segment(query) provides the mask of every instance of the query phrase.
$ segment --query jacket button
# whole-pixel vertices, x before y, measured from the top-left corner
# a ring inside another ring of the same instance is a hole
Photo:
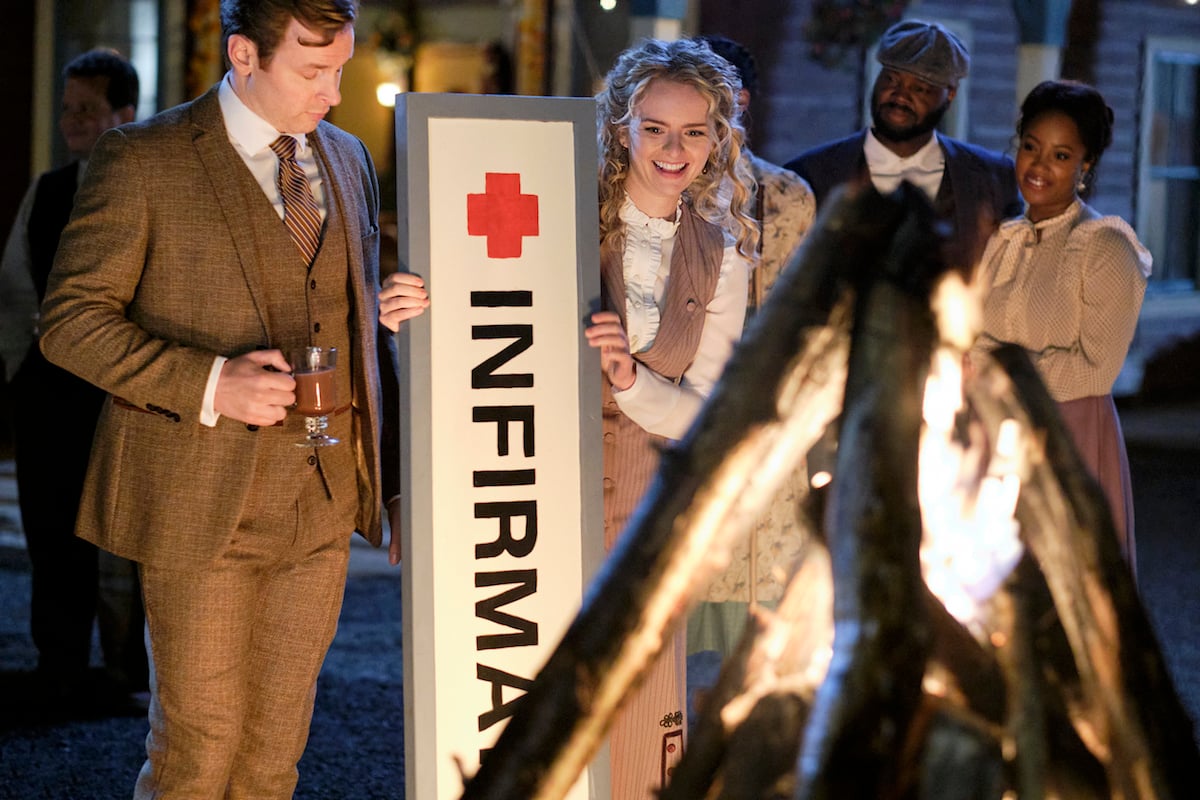
[[[321,324],[318,322],[314,324],[313,328],[315,333],[319,333],[321,330]]]
[[[687,302],[686,307],[689,312],[691,312],[695,310],[697,306],[696,300],[690,298]]]
[[[603,434],[603,441],[606,443],[611,443],[615,441],[615,434],[612,432],[607,432]]]
[[[613,488],[616,485],[613,479],[608,477],[604,477],[603,482],[604,488],[609,489]]]
[[[309,455],[307,458],[307,463],[311,466],[316,465],[317,461],[317,457],[314,455]]]
[[[309,288],[315,290],[317,285],[315,279],[311,279],[310,281]]]
[[[254,432],[259,430],[259,426],[252,424],[247,424],[246,427],[248,431]]]

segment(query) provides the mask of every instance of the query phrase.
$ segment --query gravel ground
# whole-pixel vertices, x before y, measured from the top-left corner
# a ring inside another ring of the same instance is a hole
[[[340,627],[321,675],[308,750],[301,764],[297,800],[391,800],[404,797],[400,584],[397,572],[386,567],[386,553],[363,547],[352,548],[352,566]],[[16,725],[2,713],[13,689],[13,674],[33,667],[35,655],[27,633],[29,581],[28,563],[14,527],[15,510],[6,496],[4,465],[0,463],[0,800],[125,800],[131,796],[133,781],[143,759],[144,719],[113,719],[38,725]],[[1200,439],[1200,412],[1171,422],[1165,432],[1150,419],[1122,411],[1131,445],[1142,592],[1180,693],[1194,719],[1200,719],[1200,549],[1200,449],[1185,440]]]
[[[404,797],[404,761],[400,589],[399,572],[386,569],[386,553],[355,547],[353,563],[360,564],[349,579],[339,629],[321,675],[308,748],[300,764],[296,800],[391,800]],[[1,711],[15,698],[0,696],[0,800],[128,800],[144,757],[143,744],[148,727],[144,719],[120,718],[40,724],[18,723]],[[29,582],[28,563],[22,550],[0,548],[0,693],[20,685],[17,672],[33,668],[37,658],[27,634]]]

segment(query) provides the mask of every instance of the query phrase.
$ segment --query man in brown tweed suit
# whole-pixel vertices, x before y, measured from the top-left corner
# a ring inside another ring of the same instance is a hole
[[[112,130],[98,143],[55,262],[43,310],[42,349],[48,358],[109,392],[99,423],[77,527],[78,535],[137,563],[143,584],[153,672],[147,759],[137,781],[134,798],[291,798],[312,712],[317,674],[334,633],[343,595],[350,534],[355,530],[380,545],[384,502],[396,495],[398,450],[382,397],[396,386],[389,337],[379,337],[378,185],[371,159],[360,141],[321,120],[339,100],[340,71],[353,52],[357,0],[224,0],[221,13],[229,74],[202,97],[141,123]],[[286,352],[307,344],[338,347],[342,355],[337,386],[342,405],[328,420],[340,446],[297,447],[304,421],[287,410],[296,397]],[[316,254],[303,257],[284,222],[285,208],[277,180],[281,163],[270,146],[284,135],[292,139],[322,221]],[[392,285],[383,307],[390,326],[422,312],[428,302],[420,279],[412,275]]]

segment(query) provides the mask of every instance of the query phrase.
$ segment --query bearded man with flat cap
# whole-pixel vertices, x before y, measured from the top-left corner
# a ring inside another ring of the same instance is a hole
[[[810,183],[820,208],[835,186],[868,177],[877,190],[887,195],[906,180],[926,192],[939,216],[951,225],[945,253],[950,263],[967,273],[972,270],[987,240],[1000,221],[1022,213],[1023,207],[1015,180],[1013,163],[1010,157],[936,133],[936,128],[957,93],[958,84],[969,72],[969,54],[960,39],[940,24],[908,19],[890,27],[881,38],[876,56],[882,68],[873,86],[871,104],[872,126],[845,138],[814,147],[784,165]]]

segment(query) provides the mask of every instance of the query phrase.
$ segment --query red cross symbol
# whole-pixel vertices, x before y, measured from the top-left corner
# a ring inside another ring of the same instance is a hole
[[[490,259],[521,257],[523,236],[538,236],[538,195],[520,194],[520,175],[516,173],[489,173],[485,174],[485,194],[467,194],[468,235],[487,237],[487,254]]]

